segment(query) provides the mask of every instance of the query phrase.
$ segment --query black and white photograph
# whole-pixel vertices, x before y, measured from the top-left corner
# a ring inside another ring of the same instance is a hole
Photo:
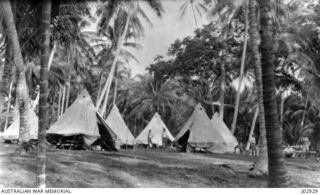
[[[151,189],[224,189],[228,188],[245,189],[295,189],[296,194],[317,194],[320,186],[320,0],[0,0],[0,194],[30,193],[47,194],[75,194],[74,189]]]

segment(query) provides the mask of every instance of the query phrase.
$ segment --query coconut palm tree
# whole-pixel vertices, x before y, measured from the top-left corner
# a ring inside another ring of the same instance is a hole
[[[286,170],[284,156],[282,149],[282,136],[279,121],[277,108],[275,87],[274,70],[274,57],[272,53],[273,47],[273,43],[272,20],[271,15],[272,9],[270,0],[259,1],[260,15],[261,39],[261,58],[262,72],[263,94],[263,98],[265,113],[266,130],[269,162],[268,164],[269,168],[269,174],[268,187],[287,187],[288,185],[287,171]]]
[[[11,7],[11,4],[9,0],[5,0],[0,2],[0,7],[4,20],[5,24],[7,28],[7,32],[9,43],[12,47],[12,51],[15,64],[17,68],[19,78],[18,79],[18,97],[20,117],[19,142],[23,145],[29,140],[29,129],[30,127],[28,118],[29,114],[29,97],[24,67],[24,63],[18,38],[17,30],[15,24],[14,18]]]
[[[42,41],[43,39],[42,48],[41,64],[40,81],[40,92],[39,113],[39,117],[38,140],[37,163],[37,187],[41,188],[45,188],[46,184],[46,137],[47,106],[48,86],[48,66],[50,50],[50,32],[51,10],[51,0],[43,0],[42,5]]]
[[[259,140],[259,152],[260,150],[259,158],[254,168],[253,173],[255,175],[263,175],[267,174],[268,170],[268,158],[267,151],[266,134],[265,121],[263,101],[263,96],[262,77],[261,62],[259,50],[259,45],[258,43],[260,38],[258,32],[258,26],[256,14],[256,0],[249,0],[249,27],[250,43],[252,50],[252,54],[254,63],[254,67],[257,93],[258,97],[259,115],[259,129],[260,135]]]
[[[100,96],[97,102],[96,106],[99,110],[104,115],[108,101],[108,98],[113,77],[116,64],[118,60],[125,39],[128,34],[133,34],[138,37],[142,36],[141,32],[143,33],[144,29],[139,19],[139,16],[143,17],[149,24],[153,24],[151,22],[140,6],[139,1],[121,1],[116,10],[115,15],[118,18],[122,18],[121,30],[119,32],[119,38],[114,51],[114,57],[108,77],[106,83],[103,88]],[[147,1],[151,8],[156,11],[156,12],[160,17],[163,10],[160,1],[156,0],[150,0],[152,1]],[[99,109],[103,100],[104,98],[104,104],[101,109]],[[130,29],[130,31],[127,30]]]
[[[136,114],[141,113],[144,115],[151,116],[156,112],[163,116],[167,116],[163,119],[166,121],[168,120],[170,116],[171,110],[178,98],[176,92],[179,87],[175,81],[169,80],[163,83],[161,83],[156,80],[151,76],[147,75],[142,76],[138,76],[138,81],[134,83],[131,89],[132,93],[129,99],[131,105],[133,106],[127,117],[129,119],[136,115]]]
[[[9,91],[11,81],[12,79],[13,68],[11,67],[15,66],[12,63],[12,53],[9,41],[8,42],[8,37],[5,32],[0,32],[5,34],[2,36],[1,41],[2,48],[1,51],[5,51],[4,53],[5,59],[2,76],[0,83],[0,131],[1,132],[7,127],[2,128],[2,125],[5,120],[6,117],[2,114],[5,110],[6,106],[6,103],[5,98],[9,96],[10,90]],[[4,21],[3,24],[1,24],[4,28],[5,29],[6,29]]]
[[[241,88],[243,81],[244,73],[244,69],[246,57],[247,44],[248,30],[249,21],[248,20],[248,0],[246,0],[245,2],[244,13],[245,27],[243,42],[244,42],[243,47],[242,55],[241,59],[241,63],[239,77],[239,81],[237,95],[235,105],[235,110],[232,124],[231,128],[231,132],[234,134],[236,127],[237,119],[239,110],[240,98],[241,92]]]
[[[293,93],[285,98],[284,104],[285,111],[284,109],[283,126],[283,132],[284,140],[291,145],[294,145],[298,143],[299,138],[305,134],[309,134],[313,132],[313,127],[314,127],[319,110],[311,104],[311,101],[307,101],[307,103],[303,100],[303,96],[297,93]]]
[[[207,10],[206,4],[199,1],[191,0],[185,0],[185,2],[181,5],[179,10],[180,14],[180,17],[183,17],[185,14],[189,7],[191,7],[196,27],[198,28],[198,25],[196,13],[201,17],[202,17],[202,13],[205,13]]]

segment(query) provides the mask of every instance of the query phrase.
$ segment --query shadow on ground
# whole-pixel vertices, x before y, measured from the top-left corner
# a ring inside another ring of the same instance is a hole
[[[49,150],[47,154],[47,187],[86,188],[158,187],[181,187],[185,188],[194,187],[209,187],[213,188],[226,187],[266,187],[267,178],[250,178],[248,172],[256,158],[227,154],[189,154],[173,152],[138,150],[125,150],[117,153],[107,152],[98,152]],[[35,187],[35,177],[36,163],[35,154],[31,154],[23,156],[13,156],[14,145],[6,145],[2,144],[0,147],[0,177],[2,178],[0,182],[0,187]],[[317,170],[320,168],[319,164],[310,160],[294,160],[287,162],[289,171],[293,181],[291,187],[316,187],[320,185],[320,175]]]

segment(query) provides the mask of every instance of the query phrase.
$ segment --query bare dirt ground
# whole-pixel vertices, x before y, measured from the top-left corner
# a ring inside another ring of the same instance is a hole
[[[267,178],[250,178],[248,170],[252,167],[253,163],[256,159],[252,157],[229,154],[210,154],[184,153],[137,149],[125,150],[118,152],[97,152],[62,150],[57,150],[49,149],[47,155],[47,187],[84,188],[100,188],[127,187],[131,188],[140,187],[181,187],[185,188],[194,187],[208,187],[212,188],[225,187],[266,187],[267,182]],[[12,155],[16,146],[0,143],[0,187],[35,187],[35,176],[36,164],[35,153],[21,156]],[[320,163],[311,158],[309,159],[288,159],[287,166],[292,182],[291,187],[320,187]]]

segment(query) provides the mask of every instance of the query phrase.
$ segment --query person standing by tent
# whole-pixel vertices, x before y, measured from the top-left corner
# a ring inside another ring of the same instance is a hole
[[[162,145],[164,149],[167,145],[168,143],[168,138],[165,128],[163,128],[162,135]]]
[[[257,156],[257,155],[256,140],[254,135],[252,135],[252,137],[250,139],[250,148],[252,156]]]
[[[147,137],[148,141],[148,147],[151,148],[152,148],[152,140],[153,136],[151,130],[151,128],[148,133],[148,139]]]

